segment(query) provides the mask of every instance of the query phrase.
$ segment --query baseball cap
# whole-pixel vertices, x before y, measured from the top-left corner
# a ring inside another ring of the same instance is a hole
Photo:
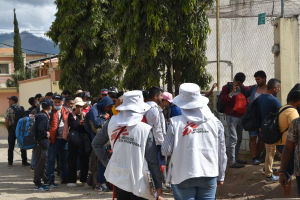
[[[14,96],[12,96],[6,99],[10,99],[17,103],[18,101],[18,97]]]
[[[172,94],[168,92],[164,92],[162,95],[163,99],[166,100],[171,103],[173,102]]]
[[[82,98],[89,97],[90,99],[90,93],[88,92],[82,92],[81,95]]]
[[[101,92],[101,94],[108,94],[108,90],[106,89],[102,89]]]
[[[83,92],[82,90],[77,90],[76,93],[76,95]]]
[[[52,106],[53,104],[52,100],[47,98],[46,98],[42,101],[42,105],[47,106]]]
[[[110,87],[108,92],[111,93],[118,93],[118,89],[114,86],[113,86],[111,87]]]
[[[40,93],[38,94],[36,94],[35,98],[39,98],[43,97]]]
[[[51,98],[54,99],[58,99],[63,100],[63,97],[60,95],[55,95]]]
[[[45,96],[51,96],[52,98],[53,94],[52,92],[48,92]]]

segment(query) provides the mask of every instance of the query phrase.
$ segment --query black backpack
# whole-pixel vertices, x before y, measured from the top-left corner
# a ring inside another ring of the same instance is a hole
[[[222,90],[218,98],[216,105],[217,111],[220,113],[225,113],[225,106],[221,101],[221,96]],[[233,89],[233,83],[227,83],[226,86],[228,89],[228,95]],[[241,85],[241,91],[242,93],[244,89],[244,85]]]
[[[176,106],[175,104],[170,105],[172,106],[168,105],[164,107],[166,108],[163,110],[164,119],[165,117],[166,121],[169,121],[171,114],[171,107]]]
[[[264,143],[269,144],[274,144],[279,141],[282,137],[282,135],[286,130],[287,132],[288,128],[282,132],[280,131],[279,127],[278,118],[280,114],[284,111],[289,108],[295,108],[291,106],[288,106],[284,108],[279,112],[275,113],[270,113],[264,120],[261,126],[261,138]]]
[[[242,118],[242,125],[244,130],[247,131],[251,132],[256,130],[259,129],[259,122],[260,115],[259,110],[258,99],[260,98],[256,98],[252,103],[247,109]]]
[[[13,106],[11,106],[11,109],[13,109],[15,114],[14,122],[14,126],[16,127],[19,120],[25,116],[25,112],[24,107],[21,106],[21,109],[19,109]]]

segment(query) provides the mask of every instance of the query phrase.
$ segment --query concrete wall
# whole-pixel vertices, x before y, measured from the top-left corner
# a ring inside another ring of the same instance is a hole
[[[4,116],[6,112],[6,110],[8,107],[8,100],[7,98],[12,96],[16,96],[19,97],[19,93],[16,92],[18,91],[14,88],[15,89],[1,88],[0,89],[0,116]]]
[[[19,83],[19,87],[20,105],[24,107],[26,111],[30,106],[27,100],[31,97],[33,97],[37,94],[40,93],[44,96],[46,93],[51,91],[51,85],[50,76],[48,75],[46,76],[40,77],[32,79],[29,79],[24,81],[20,81]]]

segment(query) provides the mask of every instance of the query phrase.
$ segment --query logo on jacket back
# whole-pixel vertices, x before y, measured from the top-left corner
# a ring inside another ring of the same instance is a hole
[[[118,140],[119,138],[119,142],[121,142],[133,145],[139,147],[141,147],[141,145],[136,142],[135,143],[134,137],[130,137],[128,132],[126,128],[123,130],[121,134],[119,134],[119,132],[123,127],[120,127],[113,131],[113,134],[111,136],[111,141],[113,142],[114,140]],[[118,134],[120,135],[116,138]]]
[[[194,134],[195,133],[207,133],[210,131],[205,130],[202,128],[198,128],[198,126],[193,122],[187,122],[187,125],[184,127],[182,135],[183,137],[190,134],[190,133]]]
[[[115,140],[120,139],[120,138],[121,135],[126,136],[124,135],[129,135],[129,132],[128,134],[126,127],[122,132],[118,137],[118,138],[116,138],[118,134],[119,132],[123,127],[119,127],[121,128],[118,128],[114,130],[112,135],[111,136],[111,141],[115,141],[113,140],[117,139]]]

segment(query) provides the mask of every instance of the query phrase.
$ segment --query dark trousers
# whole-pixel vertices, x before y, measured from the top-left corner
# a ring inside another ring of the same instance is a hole
[[[80,174],[80,182],[85,183],[83,182],[87,182],[88,169],[89,161],[89,155],[87,155],[84,151],[84,150],[79,149],[79,147],[72,142],[70,141],[68,141],[69,145],[68,143],[68,170],[67,179],[68,183],[76,183],[77,179],[77,159],[79,155],[81,173]]]
[[[114,190],[117,200],[146,200],[145,198],[139,197],[130,192],[125,191],[115,186],[114,185]]]
[[[8,161],[9,163],[13,163],[13,153],[16,141],[15,128],[14,126],[10,126],[8,130],[8,142],[9,146],[8,151]],[[22,150],[21,148],[21,151],[22,163],[26,163],[27,161],[27,154],[26,150]]]
[[[42,178],[44,183],[48,183],[49,181],[47,173],[47,148],[41,145],[42,144],[37,144],[33,149],[34,157],[35,157],[34,176],[34,182],[36,186],[41,185],[41,180]]]

